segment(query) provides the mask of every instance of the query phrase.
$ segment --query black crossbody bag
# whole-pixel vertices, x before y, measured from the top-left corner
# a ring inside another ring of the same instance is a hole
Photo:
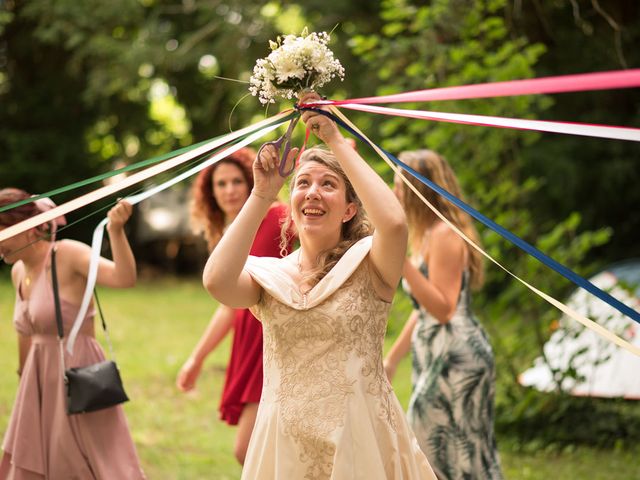
[[[67,413],[72,414],[90,412],[114,406],[129,400],[124,389],[118,368],[114,360],[107,360],[83,367],[65,368],[63,338],[64,336],[55,258],[56,251],[55,246],[52,251],[51,262],[52,279],[54,294],[57,326],[64,382],[66,387]],[[95,290],[94,295],[112,358],[114,358],[113,350],[100,304]]]

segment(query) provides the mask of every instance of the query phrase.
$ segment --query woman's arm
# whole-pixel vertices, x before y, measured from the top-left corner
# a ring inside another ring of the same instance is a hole
[[[113,259],[112,261],[101,257],[99,261],[96,281],[98,285],[116,288],[126,288],[135,286],[137,275],[136,262],[123,227],[132,214],[132,205],[125,201],[121,201],[108,212],[109,223],[107,225]],[[65,256],[66,260],[71,262],[74,270],[77,274],[86,279],[88,273],[91,255],[91,249],[85,244],[73,241],[65,241],[65,247],[68,251]]]
[[[376,290],[381,298],[391,301],[402,272],[402,262],[406,254],[408,231],[406,217],[401,205],[391,190],[374,170],[365,162],[340,133],[335,123],[325,116],[312,111],[305,111],[301,117],[308,125],[318,125],[318,129],[312,129],[320,139],[326,143],[335,155],[353,186],[365,209],[375,229],[370,258],[378,278],[374,283]],[[310,94],[302,98],[301,103],[307,103],[319,99],[318,94]]]
[[[254,180],[254,187],[249,197],[238,215],[229,227],[211,254],[204,268],[203,283],[208,292],[222,304],[235,308],[245,308],[255,305],[259,299],[261,288],[243,268],[246,262],[257,231],[270,206],[276,199],[279,191],[284,183],[284,179],[279,175],[277,166],[278,156],[274,147],[268,145],[256,159],[253,166]],[[286,162],[290,165],[297,156],[298,149],[292,149]]]
[[[195,386],[198,377],[205,359],[213,351],[232,329],[235,314],[235,310],[224,305],[220,305],[213,315],[209,324],[193,351],[179,372],[176,382],[177,387],[184,392],[192,390]]]
[[[418,311],[413,310],[403,329],[385,357],[384,362],[384,366],[389,382],[392,382],[394,376],[398,365],[403,358],[408,354],[411,349],[411,338],[417,322]]]
[[[433,229],[429,242],[428,265],[429,278],[425,278],[423,274],[407,260],[403,273],[404,277],[409,284],[413,296],[419,304],[423,307],[441,323],[447,323],[455,312],[460,292],[465,260],[466,244],[459,236],[443,223],[439,222]]]
[[[31,339],[29,336],[18,333],[18,358],[19,362],[17,372],[18,376],[21,376],[28,353],[31,345]],[[20,285],[24,272],[24,267],[21,261],[13,265],[11,272],[11,277],[14,288],[17,291]]]

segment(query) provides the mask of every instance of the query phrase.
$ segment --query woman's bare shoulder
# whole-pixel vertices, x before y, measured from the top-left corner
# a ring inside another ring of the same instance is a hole
[[[11,271],[11,275],[12,281],[14,288],[18,288],[20,281],[24,275],[24,265],[22,261],[18,261],[12,266]]]
[[[91,254],[91,248],[86,244],[75,240],[67,239],[56,242],[56,254],[59,261],[58,263],[66,265],[77,271],[85,271]]]
[[[90,251],[90,247],[86,244],[82,242],[76,240],[68,239],[64,239],[56,242],[56,252],[67,255],[72,254],[84,253]]]

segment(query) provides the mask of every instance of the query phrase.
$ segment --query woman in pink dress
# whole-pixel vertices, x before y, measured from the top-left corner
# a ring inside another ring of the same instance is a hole
[[[247,448],[254,424],[261,393],[263,376],[262,361],[262,324],[246,309],[233,309],[220,304],[207,328],[191,354],[179,372],[176,383],[180,391],[188,391],[194,388],[205,359],[220,343],[233,328],[234,333],[230,359],[227,369],[225,383],[219,410],[221,419],[229,424],[238,426],[234,449],[238,463],[243,464]],[[256,153],[248,148],[244,148],[200,172],[193,186],[192,224],[196,233],[203,233],[211,250],[216,246],[226,228],[235,218],[246,201],[253,186],[252,164]],[[282,252],[290,253],[291,235],[284,247],[280,245],[280,227],[288,211],[284,204],[274,201],[259,228],[250,254],[260,257],[280,257]]]
[[[19,385],[16,399],[2,447],[4,451],[0,465],[0,480],[84,479],[140,479],[144,478],[123,410],[118,406],[89,413],[70,415],[66,414],[66,399],[57,333],[51,274],[51,252],[55,247],[63,326],[66,338],[76,317],[85,287],[91,249],[85,244],[71,240],[53,241],[56,226],[65,222],[62,216],[47,225],[34,228],[0,242],[0,255],[7,264],[13,265],[11,274],[16,293],[14,321],[19,343]],[[101,258],[98,270],[97,283],[104,286],[124,288],[134,286],[136,279],[135,260],[124,232],[124,225],[132,213],[131,204],[121,202],[109,211],[108,230],[114,261]],[[73,355],[65,354],[65,367],[81,367],[104,360],[104,354],[94,335],[93,312],[90,308],[78,335]],[[49,199],[43,199],[0,213],[0,231],[55,206]],[[31,197],[28,193],[18,189],[8,188],[0,190],[0,207]]]

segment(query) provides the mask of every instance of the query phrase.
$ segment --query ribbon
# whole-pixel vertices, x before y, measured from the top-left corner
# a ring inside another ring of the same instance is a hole
[[[630,88],[640,86],[640,69],[624,70],[572,75],[545,77],[541,78],[488,83],[420,90],[391,95],[343,100],[321,100],[307,104],[300,104],[300,107],[313,107],[321,105],[343,105],[351,109],[356,109],[355,104],[416,102],[471,99],[536,94],[562,93],[595,90]],[[31,202],[38,198],[51,196],[125,172],[153,164],[206,143],[206,141],[165,155],[141,162],[48,192],[36,197],[0,207],[0,212]],[[505,126],[500,124],[484,122],[480,119],[500,119],[500,117],[489,117],[473,116],[476,120],[462,118],[449,120],[459,123],[496,126]],[[559,122],[545,122],[551,130],[542,130],[581,135],[580,133],[562,131]],[[454,114],[440,114],[436,112],[423,112],[433,119],[446,121],[445,116]],[[602,129],[618,128],[622,127],[593,126]],[[534,122],[532,121],[510,119],[506,121],[523,122]],[[608,138],[621,138],[616,136],[590,135]],[[529,127],[511,127],[513,128],[538,129]],[[396,115],[409,116],[403,114],[398,111]],[[627,129],[634,132],[638,129]],[[631,139],[637,141],[637,136]],[[429,118],[424,116],[415,118]]]
[[[201,155],[205,154],[240,137],[253,133],[266,126],[279,124],[293,117],[297,113],[285,111],[248,127],[221,137],[157,165],[151,167],[114,184],[105,186],[65,203],[50,210],[41,213],[7,228],[0,232],[0,242],[30,229],[96,201],[186,162]]]
[[[320,100],[311,104],[304,104],[300,107],[307,107],[323,105],[332,105],[339,106],[345,104],[397,103],[471,99],[539,94],[546,94],[640,87],[640,69],[624,70],[548,77],[471,85],[435,88],[374,97],[367,97],[337,101],[333,100]]]
[[[378,146],[368,138],[335,107],[331,107],[331,113],[319,111],[318,112],[331,118],[360,139],[371,146],[378,154],[401,178],[411,189],[437,216],[470,245],[503,270],[535,293],[570,317],[608,340],[633,353],[640,356],[640,349],[606,329],[592,320],[582,315],[556,299],[535,287],[511,272],[475,243],[445,217],[429,202],[418,191],[404,176],[398,166],[400,166],[438,193],[493,230],[503,236],[505,232],[514,237],[529,247],[579,278],[605,296],[610,297],[613,302],[619,304],[622,308],[621,312],[637,321],[640,316],[637,312],[568,269],[554,261],[507,230],[488,219],[468,205],[416,172],[391,154]],[[611,303],[584,286],[579,285],[611,305]],[[499,227],[499,231],[494,229],[494,225]],[[485,223],[482,219],[487,220],[489,224]],[[506,238],[513,242],[512,238]]]
[[[625,140],[640,142],[640,129],[614,126],[565,122],[556,122],[520,119],[478,115],[461,114],[416,110],[411,110],[346,103],[340,107],[371,113],[439,121],[462,124],[508,128],[549,132],[603,138]]]
[[[104,235],[104,229],[108,222],[108,218],[104,218],[98,225],[93,232],[91,248],[91,254],[86,286],[78,313],[68,337],[66,350],[72,355],[76,338],[81,327],[88,309],[96,282],[101,248]],[[139,194],[126,198],[128,202],[134,205],[178,183],[237,151],[279,127],[281,123],[276,123],[262,128],[234,145],[224,150],[198,165],[180,174],[165,182]]]
[[[49,197],[40,197],[33,201],[37,209],[41,212],[45,212],[52,209],[56,207],[56,205]],[[67,222],[65,216],[61,216],[51,220],[52,228],[51,234],[53,238],[54,237],[58,227],[66,226]]]
[[[519,237],[479,212],[441,187],[420,174],[388,152],[380,147],[376,147],[376,152],[382,152],[385,158],[407,171],[437,193],[480,222],[547,266],[582,288],[588,291],[625,315],[640,323],[640,313],[631,308],[571,270],[548,256]],[[354,130],[340,118],[322,111],[318,109],[318,113],[323,113],[339,123],[361,139],[374,146],[373,142],[367,139],[362,132]],[[338,110],[332,109],[335,115]]]
[[[34,195],[29,198],[9,204],[0,207],[0,213],[20,206],[29,203],[34,202],[42,198],[50,197],[88,185],[127,172],[155,164],[191,150],[212,141],[221,138],[222,136],[213,138],[158,156],[145,160],[117,169],[106,172],[87,179],[76,182],[38,195]]]

